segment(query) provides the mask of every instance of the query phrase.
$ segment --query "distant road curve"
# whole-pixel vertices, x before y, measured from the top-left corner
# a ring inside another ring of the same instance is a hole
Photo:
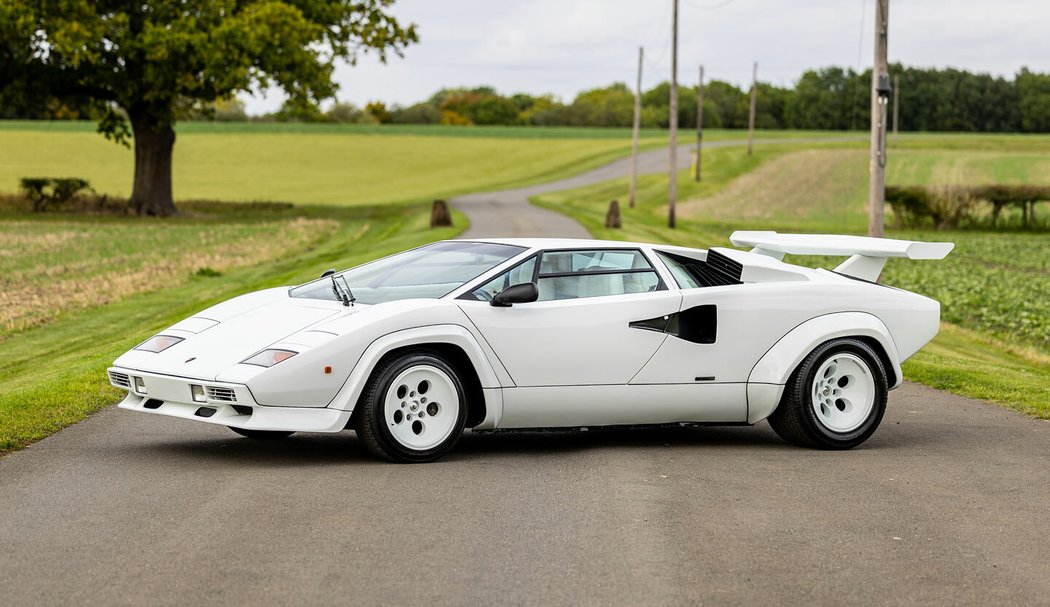
[[[572,177],[521,188],[464,195],[452,199],[451,203],[470,218],[470,226],[462,238],[503,237],[554,237],[587,238],[590,236],[583,227],[569,217],[529,204],[529,198],[536,195],[585,186],[628,176],[630,171],[630,156]],[[666,148],[641,152],[638,157],[638,174],[642,175],[666,172],[668,167],[668,152]],[[755,140],[754,145],[771,145],[789,143],[827,143],[857,141],[865,138],[853,136],[838,137],[767,139]],[[678,155],[679,170],[691,167],[691,153],[695,148],[695,143],[680,145]],[[746,140],[721,140],[703,143],[705,149],[746,145]]]

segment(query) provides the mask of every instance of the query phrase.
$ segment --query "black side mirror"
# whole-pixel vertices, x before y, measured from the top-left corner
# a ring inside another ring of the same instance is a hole
[[[332,275],[336,273],[336,269],[328,269],[322,273],[321,278],[324,278]]]
[[[513,285],[496,294],[491,301],[491,306],[502,307],[508,307],[516,303],[528,303],[537,301],[539,296],[539,290],[535,283],[530,282]]]

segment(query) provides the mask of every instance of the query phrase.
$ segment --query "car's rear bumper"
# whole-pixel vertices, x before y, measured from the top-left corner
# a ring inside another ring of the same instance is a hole
[[[119,367],[110,367],[108,373],[111,385],[129,391],[127,396],[117,407],[124,409],[181,418],[201,422],[246,429],[307,432],[336,432],[344,430],[352,412],[325,408],[259,406],[245,385],[219,382],[205,382],[195,379],[141,372]],[[194,384],[205,389],[204,400],[194,400],[191,388]],[[145,391],[139,390],[135,378],[139,378]]]

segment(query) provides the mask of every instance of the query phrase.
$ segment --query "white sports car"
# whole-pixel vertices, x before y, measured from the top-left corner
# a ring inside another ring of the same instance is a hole
[[[169,327],[121,356],[108,371],[110,383],[129,392],[120,408],[222,425],[250,438],[281,438],[296,432],[337,432],[353,427],[373,454],[400,462],[432,461],[451,450],[465,429],[484,430],[662,424],[754,424],[766,419],[780,436],[794,444],[827,449],[851,449],[870,437],[882,419],[889,390],[902,384],[901,363],[933,338],[939,329],[939,303],[926,297],[875,283],[887,258],[942,259],[954,245],[846,236],[735,232],[730,241],[751,251],[588,240],[522,239],[452,240],[426,245],[297,286],[268,289],[233,298]],[[851,256],[834,270],[811,269],[782,262],[784,254]]]

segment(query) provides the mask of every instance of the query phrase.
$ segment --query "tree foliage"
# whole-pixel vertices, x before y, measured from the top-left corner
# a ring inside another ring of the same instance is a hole
[[[900,130],[914,131],[1050,132],[1050,76],[1022,69],[1013,80],[952,69],[929,69],[892,65],[890,71],[900,79]],[[405,108],[394,105],[390,109],[391,122],[419,123],[626,127],[633,121],[634,91],[622,82],[581,92],[569,103],[549,95],[512,94],[503,96],[491,87],[444,88],[425,101]],[[759,81],[756,108],[756,127],[772,129],[868,130],[870,122],[870,70],[858,72],[848,68],[828,67],[804,72],[793,87],[782,87]],[[750,92],[731,83],[714,79],[705,84],[704,123],[709,128],[747,128]],[[641,124],[645,127],[667,128],[670,85],[663,81],[642,92]],[[679,127],[695,128],[697,96],[696,85],[679,86]]]
[[[0,84],[5,102],[23,105],[54,98],[89,104],[98,115],[100,132],[121,142],[133,131],[136,139],[136,177],[132,199],[149,212],[164,214],[174,211],[170,195],[170,147],[175,141],[171,127],[181,106],[198,102],[214,103],[242,91],[277,86],[289,93],[292,109],[302,111],[337,92],[331,77],[335,60],[355,61],[361,52],[372,50],[383,60],[418,39],[413,25],[403,26],[386,11],[394,0],[142,0],[132,3],[109,0],[0,0]],[[166,172],[169,185],[165,197],[163,179]]]

